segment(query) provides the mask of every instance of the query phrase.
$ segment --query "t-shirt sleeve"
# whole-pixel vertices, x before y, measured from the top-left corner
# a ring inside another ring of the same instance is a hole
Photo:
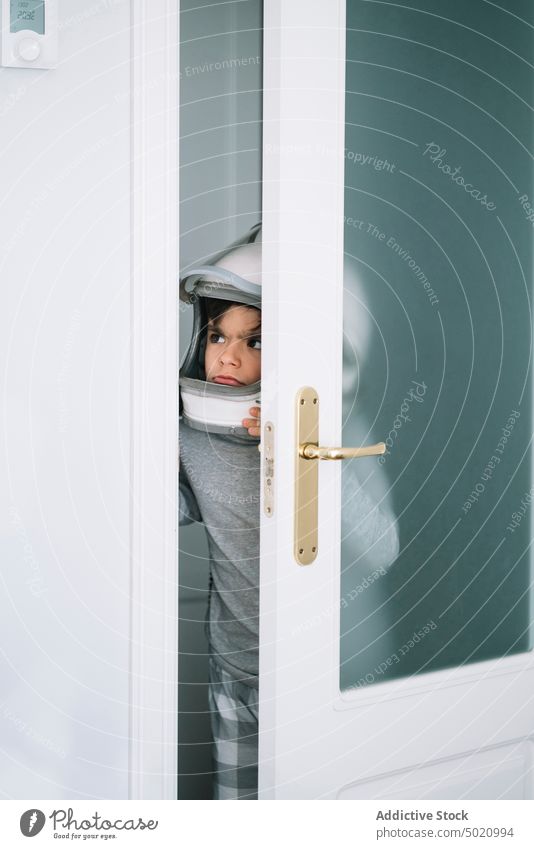
[[[202,522],[202,518],[196,498],[191,488],[189,480],[185,471],[179,463],[179,526],[189,524],[196,522]]]

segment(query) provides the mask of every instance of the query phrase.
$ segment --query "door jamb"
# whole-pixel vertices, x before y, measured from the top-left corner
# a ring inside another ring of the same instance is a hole
[[[178,356],[177,287],[178,275],[178,224],[179,4],[172,0],[131,0],[130,102],[131,106],[131,311],[130,386],[131,390],[130,441],[130,572],[129,799],[177,799],[178,542],[177,538],[178,446]]]

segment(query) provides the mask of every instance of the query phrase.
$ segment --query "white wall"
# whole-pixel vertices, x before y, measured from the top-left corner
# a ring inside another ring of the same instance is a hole
[[[53,70],[0,69],[0,118],[2,130],[0,161],[0,363],[2,420],[0,462],[1,521],[0,792],[4,798],[123,798],[127,796],[129,535],[130,107],[130,4],[125,0],[60,0],[59,67]]]

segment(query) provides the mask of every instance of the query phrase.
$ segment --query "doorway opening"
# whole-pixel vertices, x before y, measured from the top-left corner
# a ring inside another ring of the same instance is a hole
[[[233,243],[261,220],[262,80],[263,0],[210,0],[180,3],[180,274],[200,265],[210,257]],[[208,645],[205,628],[210,584],[210,556],[204,524],[197,521],[180,527],[179,576],[178,799],[213,799],[212,736],[208,698]],[[180,363],[184,360],[193,332],[193,309],[181,301],[179,307],[180,337]]]

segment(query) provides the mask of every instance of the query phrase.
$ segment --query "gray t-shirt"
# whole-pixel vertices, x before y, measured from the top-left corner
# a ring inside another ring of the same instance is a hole
[[[179,477],[180,499],[180,525],[197,521],[205,524],[210,561],[210,580],[206,632],[211,652],[215,660],[235,678],[253,687],[258,687],[259,631],[259,540],[260,462],[259,441],[231,435],[219,435],[194,429],[180,420],[180,460]]]

